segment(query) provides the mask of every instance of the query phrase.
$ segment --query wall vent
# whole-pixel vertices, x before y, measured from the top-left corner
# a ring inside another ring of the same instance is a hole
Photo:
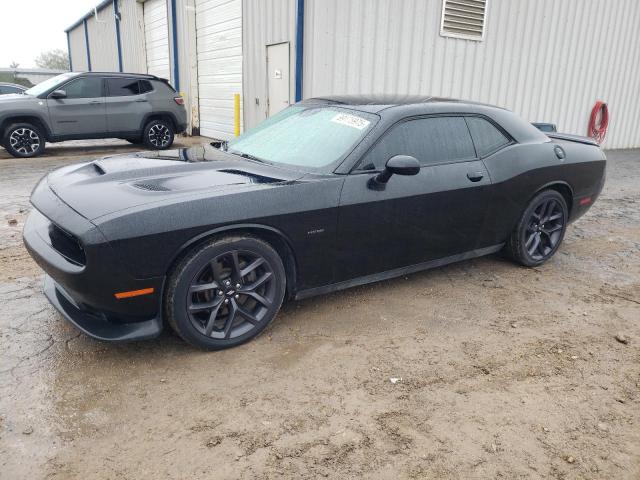
[[[483,40],[484,36],[487,6],[488,0],[443,0],[441,24],[441,29],[440,34],[444,36],[474,40]]]

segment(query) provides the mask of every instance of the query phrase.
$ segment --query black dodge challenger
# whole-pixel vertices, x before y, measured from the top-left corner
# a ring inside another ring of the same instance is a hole
[[[120,155],[61,168],[44,178],[32,192],[33,209],[24,227],[24,245],[46,273],[45,292],[50,301],[74,325],[92,337],[112,341],[130,341],[157,337],[166,321],[188,343],[211,350],[237,345],[259,334],[275,316],[285,298],[303,298],[505,250],[515,262],[532,267],[547,261],[559,248],[569,222],[578,218],[593,204],[604,184],[606,159],[599,146],[590,139],[552,133],[546,135],[508,110],[485,105],[446,99],[409,97],[353,97],[312,98],[293,105],[232,141],[172,151]]]

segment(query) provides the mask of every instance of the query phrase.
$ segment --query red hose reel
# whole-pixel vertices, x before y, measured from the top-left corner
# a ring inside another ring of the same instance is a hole
[[[600,145],[604,140],[605,138],[609,120],[609,114],[607,104],[602,101],[597,101],[592,109],[589,122],[587,135],[596,140]]]

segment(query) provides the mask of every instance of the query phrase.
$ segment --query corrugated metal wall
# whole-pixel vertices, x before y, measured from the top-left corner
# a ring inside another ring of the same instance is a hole
[[[97,13],[97,17],[93,16],[87,19],[87,27],[89,39],[89,46],[91,54],[91,67],[93,71],[118,71],[119,69],[116,38],[115,21],[113,5],[109,4]]]
[[[121,14],[121,20],[120,24],[123,67],[124,72],[141,73],[147,73],[144,32],[143,13],[143,4],[133,0],[118,0],[118,7]]]
[[[184,98],[189,120],[188,132],[198,131],[199,125],[198,93],[197,72],[196,40],[195,17],[195,0],[176,0],[176,18],[179,54],[178,58],[179,82],[179,90]]]
[[[266,46],[283,42],[290,42],[291,47],[290,54],[290,103],[295,102],[295,56],[296,0],[243,0],[243,43],[245,47],[243,53],[243,72],[244,76],[243,87],[243,95],[245,99],[243,113],[245,126],[254,126],[266,118],[267,104],[267,85]]]
[[[81,24],[68,32],[69,38],[69,45],[72,62],[73,71],[84,71],[88,70],[87,55],[86,49],[84,25],[81,22]]]
[[[242,92],[243,75],[242,70],[242,0],[196,0],[195,13],[200,131],[202,135],[223,139],[232,138],[234,129],[234,94]]]
[[[591,107],[598,98],[607,101],[611,112],[610,128],[604,146],[608,148],[640,147],[640,129],[636,126],[640,115],[640,37],[637,28],[640,23],[640,1],[633,0],[489,0],[485,40],[480,42],[448,38],[439,35],[442,0],[306,0],[305,31],[304,97],[338,93],[416,93],[461,98],[496,104],[511,109],[531,121],[550,121],[558,124],[558,130],[585,135]],[[283,21],[270,16],[262,22]]]

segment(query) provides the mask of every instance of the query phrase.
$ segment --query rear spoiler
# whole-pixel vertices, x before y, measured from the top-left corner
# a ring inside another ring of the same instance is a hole
[[[596,140],[591,138],[577,135],[561,133],[551,132],[544,132],[548,137],[552,139],[562,140],[580,143],[595,146],[599,146]]]

